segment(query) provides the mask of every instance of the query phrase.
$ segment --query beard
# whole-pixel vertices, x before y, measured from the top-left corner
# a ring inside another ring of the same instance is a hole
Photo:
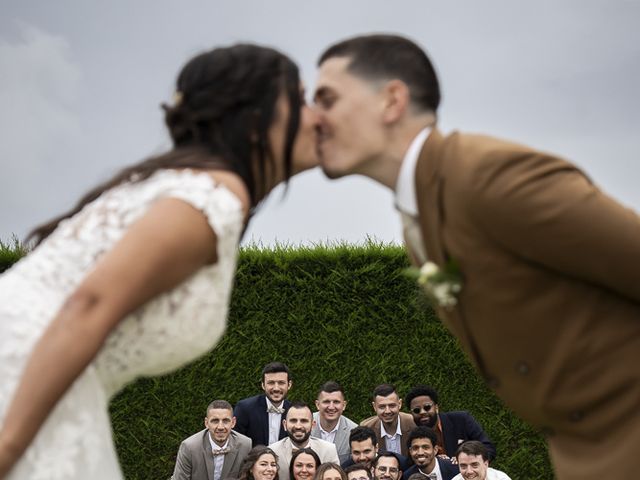
[[[304,435],[301,439],[297,439],[295,438],[293,433],[291,432],[287,432],[290,439],[295,445],[303,445],[307,443],[311,434],[311,431],[306,431]],[[299,431],[295,433],[299,435]]]

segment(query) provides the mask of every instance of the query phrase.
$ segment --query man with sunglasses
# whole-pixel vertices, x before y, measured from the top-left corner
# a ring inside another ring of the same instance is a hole
[[[455,411],[443,413],[439,412],[438,393],[434,388],[424,385],[418,385],[410,390],[406,396],[405,403],[413,416],[416,425],[430,427],[435,431],[438,438],[438,456],[450,458],[455,463],[455,454],[460,443],[469,440],[476,440],[484,444],[488,452],[489,460],[493,460],[496,455],[495,447],[480,425],[471,414],[465,411]]]

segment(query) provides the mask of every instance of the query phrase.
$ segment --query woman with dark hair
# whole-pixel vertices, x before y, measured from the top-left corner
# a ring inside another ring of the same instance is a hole
[[[273,480],[277,478],[278,472],[278,459],[276,454],[269,448],[262,445],[258,445],[249,452],[241,468],[238,480]]]
[[[297,450],[293,453],[289,468],[290,478],[294,480],[312,480],[318,467],[320,466],[321,462],[317,453],[312,448],[305,447]]]
[[[330,462],[322,463],[317,470],[313,480],[347,480],[347,476],[342,468],[338,465]]]
[[[122,479],[111,435],[108,402],[124,385],[143,375],[164,375],[212,349],[224,332],[229,297],[232,287],[239,239],[256,207],[277,184],[317,163],[315,129],[318,123],[314,112],[303,103],[297,66],[289,58],[273,49],[244,44],[210,50],[191,59],[180,72],[173,104],[165,107],[165,120],[174,145],[170,151],[125,169],[84,196],[73,210],[34,230],[30,236],[38,242],[35,249],[0,277],[0,479]]]

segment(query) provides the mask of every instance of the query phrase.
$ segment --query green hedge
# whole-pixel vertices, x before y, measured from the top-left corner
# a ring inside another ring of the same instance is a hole
[[[484,427],[496,445],[498,456],[493,466],[507,472],[514,480],[553,479],[545,444],[542,438],[511,413],[484,385],[461,352],[457,342],[444,328],[419,292],[415,283],[401,273],[408,264],[404,248],[371,243],[365,246],[319,246],[312,248],[245,249],[241,251],[235,288],[233,293],[227,334],[212,353],[166,377],[142,379],[127,388],[112,401],[111,408],[116,442],[126,478],[143,480],[170,478],[180,441],[202,428],[205,407],[212,399],[223,398],[233,402],[259,392],[260,370],[265,363],[276,360],[288,363],[295,383],[288,397],[313,403],[319,385],[331,378],[345,387],[349,404],[345,413],[356,422],[373,414],[369,397],[374,385],[385,382],[394,383],[402,396],[416,383],[432,384],[439,392],[441,410],[469,410]]]

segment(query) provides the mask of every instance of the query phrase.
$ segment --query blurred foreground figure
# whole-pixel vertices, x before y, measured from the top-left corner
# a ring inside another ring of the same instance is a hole
[[[0,478],[24,479],[122,479],[113,443],[107,407],[110,397],[139,376],[164,374],[179,367],[212,349],[224,332],[235,268],[238,242],[253,209],[276,184],[316,163],[315,113],[302,104],[298,69],[287,57],[274,50],[247,44],[208,51],[191,59],[179,74],[174,104],[166,107],[166,122],[174,144],[173,150],[128,168],[87,194],[74,210],[32,232],[40,244],[0,278]]]

